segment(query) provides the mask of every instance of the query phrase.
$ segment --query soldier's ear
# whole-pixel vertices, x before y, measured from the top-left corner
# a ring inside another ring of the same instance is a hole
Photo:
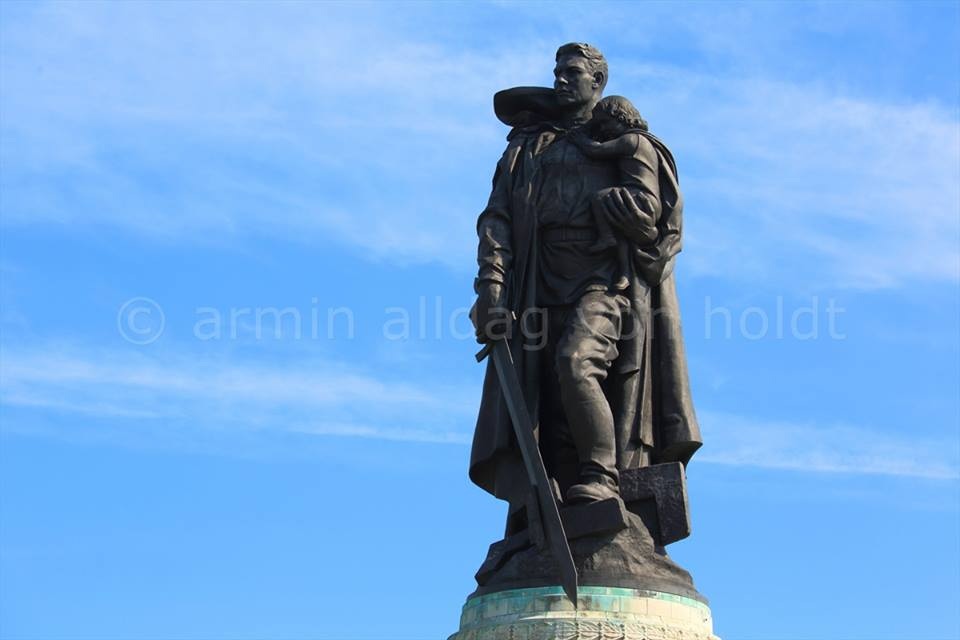
[[[593,87],[598,88],[602,87],[605,79],[603,72],[596,72],[593,77],[594,77]]]

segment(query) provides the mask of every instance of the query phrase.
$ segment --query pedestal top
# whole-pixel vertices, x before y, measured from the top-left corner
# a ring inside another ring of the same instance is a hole
[[[607,638],[621,640],[717,640],[712,631],[712,619],[709,607],[700,601],[684,596],[656,591],[611,587],[584,586],[580,588],[577,608],[566,597],[561,586],[510,590],[470,598],[464,605],[459,632],[449,640],[490,640],[504,638],[518,640]]]

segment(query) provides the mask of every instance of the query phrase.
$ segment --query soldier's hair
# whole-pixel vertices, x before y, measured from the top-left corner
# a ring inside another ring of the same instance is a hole
[[[574,43],[565,44],[558,48],[555,60],[559,61],[561,57],[573,55],[580,56],[587,60],[591,74],[602,72],[601,91],[605,86],[608,79],[608,67],[607,62],[600,50],[593,46],[585,43]]]
[[[594,106],[594,111],[604,114],[624,124],[629,128],[634,129],[648,130],[648,124],[642,117],[634,106],[627,98],[615,95],[603,98]]]

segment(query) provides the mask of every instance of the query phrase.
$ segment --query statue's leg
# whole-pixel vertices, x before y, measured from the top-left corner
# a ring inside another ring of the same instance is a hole
[[[566,321],[573,311],[571,307],[554,307],[546,310],[547,334],[540,360],[539,397],[539,413],[540,447],[549,476],[557,481],[562,493],[579,480],[579,457],[564,410],[556,365],[556,348],[558,340],[562,336]]]
[[[624,296],[602,291],[585,293],[568,319],[557,346],[555,358],[562,403],[579,458],[579,484],[574,486],[568,494],[569,499],[600,499],[616,494],[618,475],[616,464],[616,438],[614,417],[602,386],[612,363],[618,356],[617,346],[623,324],[623,314],[629,310],[629,302]]]

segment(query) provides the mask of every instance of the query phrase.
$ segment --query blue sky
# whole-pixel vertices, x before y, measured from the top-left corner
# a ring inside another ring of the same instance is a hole
[[[960,287],[960,10],[957,3],[428,4],[3,3],[0,16],[0,637],[77,639],[442,638],[454,631],[473,573],[502,528],[503,506],[467,482],[466,469],[481,376],[464,310],[471,304],[476,221],[507,131],[492,117],[491,94],[508,86],[550,83],[555,47],[572,39],[597,44],[611,62],[609,93],[629,96],[677,157],[686,200],[686,241],[677,272],[695,400],[706,442],[688,470],[695,534],[670,549],[711,602],[719,636],[734,639],[939,639],[960,637]]]

